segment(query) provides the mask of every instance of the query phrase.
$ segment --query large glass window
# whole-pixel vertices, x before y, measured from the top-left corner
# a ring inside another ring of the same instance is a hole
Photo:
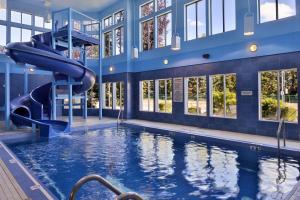
[[[6,35],[6,28],[7,30],[6,26],[0,25],[0,36],[1,34],[0,41],[0,53],[3,53],[5,49],[3,48],[5,47],[7,42]]]
[[[23,13],[22,14],[22,24],[28,25],[32,25],[32,15],[31,14]]]
[[[140,81],[140,110],[142,111],[153,112],[154,110],[154,81],[152,80],[147,80],[143,81]]]
[[[113,51],[112,36],[112,32],[110,31],[105,33],[104,34],[104,46],[105,44],[104,51],[104,57],[107,57],[112,56]]]
[[[21,28],[13,27],[11,27],[11,37],[10,41],[13,42],[21,42]]]
[[[124,82],[117,82],[116,81],[114,90],[115,92],[115,104],[114,108],[117,110],[124,109]]]
[[[157,46],[160,47],[164,47],[168,45],[171,45],[172,35],[172,14],[170,13],[168,13],[157,17]]]
[[[170,6],[171,6],[172,2],[172,0],[157,0],[156,2],[156,6],[158,11],[166,8]]]
[[[38,27],[43,28],[44,26],[44,18],[39,16],[35,16],[35,26]]]
[[[185,113],[187,114],[202,115],[207,115],[207,91],[206,78],[205,76],[202,76],[198,77],[190,77],[185,79]]]
[[[23,29],[21,30],[22,32],[22,36],[21,41],[23,42],[27,42],[31,41],[31,30],[27,29]]]
[[[122,27],[118,27],[120,28],[116,28],[115,31],[115,55],[119,55],[123,53],[124,53],[124,28]]]
[[[236,80],[236,75],[234,74],[226,74],[224,75],[214,75],[210,77],[210,96],[211,94],[210,112],[212,116],[221,117],[232,118],[236,118],[237,116],[237,101]]]
[[[193,39],[206,37],[206,0],[202,0],[195,2],[186,6],[186,20],[185,24],[186,30],[186,39],[189,40],[193,40]]]
[[[276,121],[283,117],[285,121],[292,122],[298,122],[298,82],[297,69],[290,69],[286,70],[281,70],[260,72],[260,120],[267,120]],[[281,113],[281,116],[278,114]]]
[[[96,109],[99,108],[99,86],[96,82],[93,87],[88,91],[88,100],[87,102],[88,108]]]
[[[17,23],[21,23],[21,12],[13,11],[11,11],[11,22]]]
[[[168,113],[172,113],[172,80],[170,79],[164,79],[162,80],[156,80],[156,92],[157,96],[156,101],[156,111],[159,112]]]
[[[0,8],[0,20],[4,20],[4,21],[8,18],[6,17],[7,15],[7,10],[2,8]]]
[[[296,0],[259,0],[259,9],[260,23],[262,23],[284,18],[296,15]]]
[[[110,16],[104,19],[104,28],[108,28],[108,27],[112,26],[112,16]]]
[[[235,1],[237,0],[211,0],[211,34],[216,34],[233,30],[237,29],[236,28],[236,6]]]
[[[122,11],[120,11],[114,14],[114,23],[116,24],[120,23],[124,21],[124,13],[125,13],[123,9]]]
[[[113,107],[113,83],[104,83],[103,86],[104,102],[103,108],[104,107],[106,109],[112,109]]]
[[[152,0],[151,2],[149,2],[141,6],[140,11],[140,16],[143,17],[150,15],[153,13],[154,13],[154,4]]]
[[[142,50],[146,51],[154,48],[154,21],[155,20],[151,19],[150,20],[143,22],[142,23],[141,29],[142,37],[141,36],[142,42]]]

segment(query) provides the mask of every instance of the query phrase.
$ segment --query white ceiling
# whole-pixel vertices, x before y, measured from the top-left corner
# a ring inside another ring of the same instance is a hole
[[[47,0],[51,2],[51,6],[52,10],[56,10],[65,8],[70,7],[82,12],[96,12],[118,1],[119,0]],[[44,7],[44,0],[8,0],[13,2],[14,1],[14,3],[23,3],[42,8]]]

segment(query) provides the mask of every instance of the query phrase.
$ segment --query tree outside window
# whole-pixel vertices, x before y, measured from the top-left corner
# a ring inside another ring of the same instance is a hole
[[[172,33],[172,14],[170,13],[162,15],[158,17],[157,18],[157,46],[160,47],[164,47],[168,45],[171,45]]]
[[[152,19],[149,20],[144,22],[142,22],[142,50],[146,51],[154,48],[154,20]]]

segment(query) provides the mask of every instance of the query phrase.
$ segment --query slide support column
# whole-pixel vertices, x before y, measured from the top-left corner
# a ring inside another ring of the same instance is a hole
[[[5,126],[6,130],[10,130],[10,68],[9,63],[6,63],[5,66]]]
[[[57,103],[56,100],[57,102],[56,97],[56,87],[55,82],[53,79],[52,86],[52,120],[56,120],[57,111],[56,113],[57,104],[55,103]]]

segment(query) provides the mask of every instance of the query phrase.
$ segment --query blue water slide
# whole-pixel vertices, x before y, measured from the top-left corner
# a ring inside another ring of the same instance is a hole
[[[54,78],[57,80],[66,80],[70,77],[81,84],[73,86],[73,93],[78,94],[82,93],[90,89],[94,84],[96,80],[96,76],[94,72],[81,63],[65,57],[60,51],[53,49],[52,44],[52,34],[51,32],[31,37],[33,41],[22,43],[11,43],[7,45],[7,55],[11,57],[16,63],[21,63],[33,65],[37,67],[37,69],[49,71],[53,72]],[[31,127],[35,125],[39,128],[41,137],[50,137],[60,132],[66,132],[69,126],[67,122],[55,120],[51,120],[51,110],[52,100],[51,98],[52,82],[42,85],[33,90],[27,95],[21,96],[11,101],[11,121],[18,127],[26,126]]]

